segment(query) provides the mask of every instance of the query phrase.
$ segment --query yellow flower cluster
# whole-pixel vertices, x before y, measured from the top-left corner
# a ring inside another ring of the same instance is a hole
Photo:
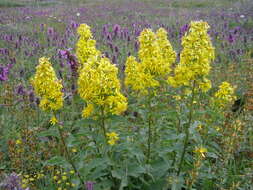
[[[86,63],[89,57],[97,55],[100,55],[100,53],[96,48],[96,42],[93,38],[93,36],[89,26],[85,24],[81,24],[78,28],[77,31],[79,35],[79,39],[76,45],[76,53],[79,63],[81,66]]]
[[[63,96],[62,89],[63,87],[60,80],[58,80],[54,70],[48,58],[44,57],[43,57],[39,59],[39,64],[36,68],[36,72],[34,77],[30,80],[33,86],[35,91],[35,94],[41,98],[40,104],[40,108],[44,111],[54,111],[60,109],[63,105]]]
[[[194,151],[196,153],[204,158],[205,158],[205,153],[207,153],[207,149],[201,146],[202,147],[196,147]]]
[[[109,133],[106,133],[106,135],[108,138],[108,144],[113,145],[111,146],[115,145],[115,144],[119,139],[119,137],[117,133],[113,132]]]
[[[223,107],[230,103],[236,99],[236,96],[234,94],[234,89],[232,85],[231,87],[231,84],[227,82],[221,82],[223,83],[219,86],[219,90],[215,93],[214,97],[215,95],[215,102],[222,107]]]
[[[23,189],[24,187],[24,189],[28,187],[28,186],[32,186],[36,181],[41,179],[44,178],[45,174],[44,176],[43,172],[39,172],[41,173],[33,174],[26,174],[22,175],[22,181],[21,179],[22,184],[21,185]]]
[[[214,49],[211,42],[209,35],[207,33],[208,28],[209,30],[209,26],[206,22],[200,21],[195,21],[190,23],[190,29],[187,35],[182,38],[182,45],[183,49],[180,55],[180,62],[175,69],[174,73],[174,77],[168,77],[168,83],[174,87],[183,86],[191,86],[193,81],[195,81],[199,89],[205,92],[211,88],[211,82],[206,78],[208,75],[211,68],[210,65],[211,62],[214,58]]]
[[[77,185],[71,182],[72,175],[75,173],[72,169],[71,171],[67,173],[68,172],[60,172],[58,169],[53,177],[54,184],[55,182],[59,187],[56,189],[59,190],[64,190],[71,189],[71,187],[75,187]]]
[[[167,38],[167,32],[161,27],[155,34],[151,29],[144,29],[141,33],[139,37],[140,48],[138,54],[140,61],[139,63],[134,56],[129,56],[126,62],[126,66],[125,75],[126,75],[125,82],[126,86],[131,86],[132,89],[141,93],[142,94],[146,94],[148,88],[152,88],[160,86],[159,80],[164,78],[168,76],[171,70],[170,68],[171,64],[175,61],[176,54]]]
[[[95,105],[103,109],[104,115],[109,113],[114,114],[120,114],[126,110],[127,106],[127,100],[120,92],[120,82],[117,77],[118,71],[117,67],[110,63],[109,59],[98,56],[93,56],[88,59],[87,62],[79,72],[78,85],[78,91],[82,99],[84,99],[87,103],[87,107],[83,111],[83,118],[90,117],[94,110]]]
[[[57,124],[58,122],[57,118],[54,116],[52,116],[50,120],[50,123],[53,125]]]

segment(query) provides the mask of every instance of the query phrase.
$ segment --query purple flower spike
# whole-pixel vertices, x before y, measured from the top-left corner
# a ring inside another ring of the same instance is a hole
[[[21,84],[17,86],[17,94],[20,95],[24,95],[25,93],[25,92],[24,88],[22,84]]]
[[[180,39],[183,35],[184,37],[185,31],[186,33],[189,29],[189,26],[190,25],[187,24],[183,25],[180,29]]]
[[[29,100],[32,104],[33,103],[35,99],[35,96],[32,90],[31,92],[30,90],[29,95]]]
[[[59,54],[61,58],[65,58],[65,60],[68,56],[68,51],[66,50],[59,50]]]
[[[116,36],[114,37],[119,36],[121,28],[120,25],[116,24],[115,24],[113,28],[114,36]]]
[[[10,66],[9,68],[9,66],[5,67],[1,65],[0,66],[0,81],[4,81],[8,80],[8,75]]]
[[[231,34],[229,34],[228,39],[227,39],[229,43],[233,43],[235,41],[235,37]]]
[[[74,21],[70,21],[72,22],[70,23],[72,28],[75,29],[80,25]]]
[[[21,187],[21,180],[19,176],[15,173],[10,174],[8,177],[7,175],[5,179],[2,184],[1,182],[0,185],[1,190],[2,188],[6,190],[29,190],[29,188],[25,188],[25,189]]]
[[[52,36],[54,33],[54,29],[51,27],[49,27],[47,32],[48,36]]]
[[[91,181],[88,181],[84,184],[86,185],[86,189],[89,190],[94,190],[94,185],[95,183]]]
[[[110,33],[108,33],[107,36],[107,40],[110,41],[112,40],[112,37]]]

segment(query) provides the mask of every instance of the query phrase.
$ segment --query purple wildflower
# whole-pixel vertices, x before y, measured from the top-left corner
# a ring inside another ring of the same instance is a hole
[[[230,33],[227,39],[229,43],[233,43],[235,40],[235,36],[234,36],[231,34]]]
[[[20,95],[24,95],[25,93],[25,92],[24,88],[22,84],[21,84],[17,86],[17,94]]]
[[[0,65],[0,81],[4,81],[8,80],[8,77],[10,66],[4,66]]]
[[[181,39],[184,35],[189,29],[189,25],[187,24],[183,25],[180,29],[180,37]]]
[[[86,189],[89,190],[94,190],[94,185],[95,183],[91,181],[88,181],[84,184],[86,185]]]
[[[49,27],[47,32],[48,36],[52,36],[54,33],[54,29],[51,27]]]
[[[31,103],[33,103],[35,99],[35,96],[33,91],[30,91],[29,94],[29,99]]]
[[[2,188],[8,190],[29,190],[29,188],[25,188],[25,189],[21,187],[21,180],[19,176],[15,173],[13,173],[8,176],[6,176],[5,181],[4,179],[3,183],[0,184],[0,188]]]
[[[75,29],[80,25],[74,21],[70,21],[72,22],[70,23],[72,28]]]
[[[118,37],[120,33],[121,28],[120,25],[116,24],[113,26],[114,37]]]

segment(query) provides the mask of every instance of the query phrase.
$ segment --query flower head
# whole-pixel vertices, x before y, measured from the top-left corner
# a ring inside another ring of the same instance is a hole
[[[119,139],[119,135],[117,133],[113,132],[109,133],[106,133],[106,135],[108,138],[108,144],[112,145],[116,145],[115,144]]]
[[[170,70],[170,66],[175,60],[176,54],[173,50],[171,45],[167,38],[167,32],[161,27],[155,34],[151,29],[144,29],[141,33],[139,37],[139,42],[140,46],[138,54],[140,61],[139,63],[133,56],[128,57],[126,64],[126,68],[125,72],[126,76],[125,81],[126,86],[131,86],[134,91],[138,91],[142,94],[146,94],[148,88],[152,88],[160,86],[159,79],[163,79],[164,77],[168,77]]]
[[[205,153],[207,153],[207,149],[201,146],[202,147],[196,147],[194,151],[196,153],[200,155],[204,158],[205,158]]]
[[[54,116],[50,119],[50,123],[53,125],[57,124],[58,122],[57,118]]]
[[[78,81],[78,91],[82,99],[83,99],[89,104],[83,111],[83,117],[89,117],[92,113],[95,106],[103,108],[105,114],[111,113],[112,114],[119,114],[125,111],[127,107],[127,101],[125,97],[120,93],[120,83],[117,77],[118,71],[117,67],[115,65],[111,64],[108,58],[96,57],[91,57],[83,67],[80,71]]]
[[[208,75],[211,68],[210,65],[211,62],[214,58],[214,49],[207,31],[209,29],[209,25],[205,22],[201,21],[195,21],[191,22],[189,31],[182,39],[182,43],[183,49],[180,55],[180,62],[175,69],[174,73],[174,77],[168,77],[168,83],[174,87],[185,86],[190,86],[194,80],[202,91],[208,91],[211,87],[211,82],[206,78]]]
[[[219,106],[224,107],[228,104],[230,104],[232,102],[236,99],[236,96],[234,94],[234,89],[232,85],[231,87],[231,84],[227,82],[221,82],[223,83],[219,86],[219,90],[214,94],[215,100],[214,100]]]
[[[81,66],[86,63],[89,57],[98,55],[102,54],[96,48],[96,42],[93,38],[90,28],[87,24],[82,24],[78,27],[77,32],[79,35],[79,39],[76,45],[76,55],[80,65],[81,63]]]
[[[35,91],[35,94],[41,98],[40,104],[39,105],[42,110],[47,111],[55,111],[59,109],[63,106],[63,96],[62,89],[63,87],[60,80],[57,79],[55,72],[48,58],[44,57],[43,57],[39,59],[39,64],[36,68],[36,72],[34,77],[30,80],[33,86]]]

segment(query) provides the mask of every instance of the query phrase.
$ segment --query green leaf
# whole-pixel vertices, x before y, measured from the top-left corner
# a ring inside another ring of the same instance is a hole
[[[44,166],[55,166],[53,165],[61,166],[65,166],[69,165],[67,161],[66,161],[64,157],[58,156],[54,156],[54,157],[50,159],[45,162],[44,161]]]
[[[124,175],[124,171],[120,169],[114,169],[116,170],[112,170],[111,173],[113,177],[118,179],[122,179],[122,178]]]
[[[128,167],[128,175],[131,176],[136,177],[136,178],[140,176],[142,174],[146,172],[145,168],[139,165],[130,165],[130,167]]]
[[[37,134],[39,138],[40,137],[45,137],[50,136],[59,137],[58,131],[55,127],[51,127],[51,128],[45,131],[43,131]]]

